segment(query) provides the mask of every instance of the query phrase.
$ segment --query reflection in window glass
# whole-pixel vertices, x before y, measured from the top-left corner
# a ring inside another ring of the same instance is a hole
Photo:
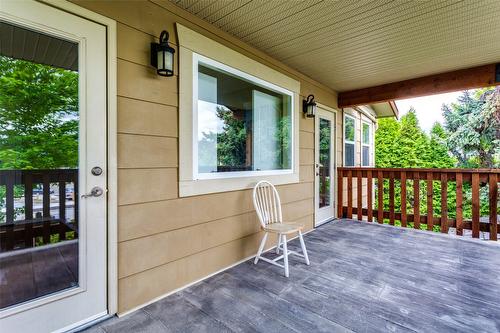
[[[354,118],[346,116],[345,119],[345,140],[348,141],[355,141],[355,122]]]
[[[355,118],[345,115],[344,120],[344,142],[345,140],[344,149],[344,166],[355,166]]]
[[[363,166],[370,166],[370,147],[368,146],[363,146],[362,152],[362,156]]]
[[[370,144],[370,125],[366,123],[363,123],[363,144]]]
[[[369,166],[371,165],[370,161],[371,143],[371,126],[369,123],[363,122],[362,129],[362,166]]]
[[[80,122],[78,89],[79,85],[78,44],[0,21],[0,31],[9,33],[0,34],[0,130],[0,310],[58,292],[79,286],[79,215],[78,194],[79,126]],[[10,48],[7,36],[22,36],[24,41],[36,41],[35,47]],[[39,50],[49,50],[50,56],[43,52],[33,52]]]
[[[354,166],[355,161],[354,154],[354,144],[346,143],[345,146],[345,166]]]
[[[331,160],[331,122],[326,119],[320,118],[319,129],[320,133],[319,134],[320,138],[319,147],[319,208],[329,206],[331,201],[330,196],[331,177],[330,172]]]
[[[199,63],[198,68],[198,113],[197,132],[198,142],[198,173],[209,173],[245,171],[280,170],[291,169],[292,147],[291,95],[278,92],[212,66]]]

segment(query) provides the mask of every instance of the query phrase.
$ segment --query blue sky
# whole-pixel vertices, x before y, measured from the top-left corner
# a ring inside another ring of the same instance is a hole
[[[415,109],[422,129],[429,133],[432,126],[436,121],[442,123],[443,123],[443,119],[441,109],[442,104],[444,103],[448,104],[456,101],[459,96],[461,95],[462,91],[455,92],[421,97],[401,100],[397,100],[396,104],[400,112],[400,116],[401,116],[407,113],[412,105]]]

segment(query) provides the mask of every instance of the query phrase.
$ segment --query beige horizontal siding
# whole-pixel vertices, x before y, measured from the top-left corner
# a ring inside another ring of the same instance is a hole
[[[149,64],[150,43],[156,40],[162,30],[168,30],[172,47],[178,48],[174,26],[177,21],[248,56],[301,81],[301,98],[311,93],[323,104],[336,108],[336,94],[316,82],[264,55],[239,42],[229,43],[232,37],[211,29],[206,29],[204,24],[189,15],[177,15],[165,9],[168,5],[161,1],[88,1],[72,0],[80,5],[117,21],[118,67],[118,200],[119,314],[230,265],[255,253],[262,235],[253,208],[250,190],[221,193],[184,198],[178,197],[178,77],[161,78]],[[301,117],[299,122],[300,130],[300,183],[278,186],[283,205],[283,214],[287,221],[305,223],[307,231],[313,226],[314,214],[314,120]],[[267,244],[273,245],[276,240],[272,237]],[[338,142],[337,150],[342,148]]]

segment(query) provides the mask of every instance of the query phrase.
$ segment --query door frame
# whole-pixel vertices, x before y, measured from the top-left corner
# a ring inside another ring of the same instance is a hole
[[[51,6],[100,24],[106,27],[106,34],[107,44],[106,48],[107,72],[107,144],[107,258],[107,303],[108,315],[116,314],[118,309],[118,234],[117,223],[118,211],[117,150],[117,26],[116,21],[67,1],[53,0],[38,0],[41,2]],[[86,323],[74,323],[76,327]]]
[[[111,315],[116,313],[118,308],[118,274],[117,265],[118,261],[117,252],[117,199],[118,195],[117,190],[117,84],[117,46],[116,21],[91,11],[67,1],[53,0],[35,0],[38,2],[61,10],[99,24],[106,28],[106,63],[107,67],[106,98],[106,105],[107,109],[106,118],[106,138],[107,142],[106,146],[107,168],[107,214],[106,218],[107,230],[106,286],[107,298],[107,314]],[[78,322],[64,328],[66,330],[73,329],[86,323]],[[32,307],[25,308],[20,308],[14,312],[25,310]]]
[[[334,185],[332,189],[333,193],[332,197],[333,201],[333,210],[332,219],[336,217],[337,207],[337,155],[338,117],[339,111],[333,108],[317,102],[317,110],[322,109],[332,113],[334,120],[332,124],[332,128],[334,132],[332,146],[331,162],[332,164],[331,177]],[[318,185],[316,174],[316,162],[318,158],[319,151],[317,142],[318,134],[316,130],[316,123],[319,117],[319,111],[314,119],[315,124],[314,125],[315,130],[314,143],[314,193],[314,227],[318,227],[323,224],[330,220],[320,221],[316,221],[316,217],[319,204]]]

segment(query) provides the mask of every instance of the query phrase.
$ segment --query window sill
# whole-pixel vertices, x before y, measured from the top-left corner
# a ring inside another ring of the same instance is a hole
[[[286,174],[282,174],[262,175],[256,176],[209,179],[204,179],[180,181],[179,186],[179,196],[183,197],[214,193],[233,191],[249,189],[253,188],[258,181],[263,180],[267,180],[276,185],[290,184],[299,182],[299,173],[288,173]]]

